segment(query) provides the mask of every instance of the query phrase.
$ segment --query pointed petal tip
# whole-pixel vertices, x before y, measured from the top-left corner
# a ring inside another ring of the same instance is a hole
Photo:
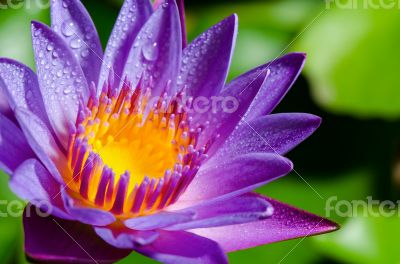
[[[226,21],[224,22],[231,24],[233,27],[233,37],[236,38],[238,29],[238,21],[239,23],[238,15],[235,13],[232,14],[224,19],[222,22]]]
[[[315,228],[315,232],[311,232],[308,236],[314,236],[326,234],[334,232],[340,229],[341,227],[339,224],[333,221],[326,218],[321,218],[321,220],[317,227]]]
[[[45,24],[41,22],[36,20],[32,20],[31,23],[31,28],[32,30],[36,30],[42,28],[42,27],[46,27],[48,25],[45,25]]]
[[[271,198],[266,199],[278,210],[278,214],[285,215],[289,212],[294,212],[298,215],[295,217],[299,218],[293,223],[300,229],[306,227],[310,230],[304,235],[294,235],[293,237],[283,240],[288,240],[303,237],[308,237],[333,232],[340,229],[340,225],[337,223],[324,217],[322,217],[308,211],[301,209],[299,209],[293,206],[276,200]],[[308,222],[308,227],[303,224]],[[258,194],[260,197],[264,197],[262,195]],[[304,232],[307,230],[305,228]]]
[[[4,57],[0,57],[0,63],[15,63],[20,64],[19,62],[13,59]]]
[[[50,27],[46,24],[39,21],[33,20],[31,22],[31,34],[33,39],[34,39],[40,36],[43,32],[40,32],[43,30],[48,31],[52,31]]]
[[[281,154],[276,153],[274,154],[272,154],[277,156],[277,158],[281,160],[283,165],[283,170],[282,174],[285,175],[291,172],[294,168],[294,163],[292,161],[285,157],[280,155]]]
[[[235,13],[231,14],[228,18],[230,20],[236,24],[237,24],[239,19],[237,13]]]
[[[325,221],[327,224],[328,227],[329,225],[329,230],[328,228],[326,233],[332,232],[335,231],[342,229],[341,228],[340,224],[337,223],[328,219],[325,219]]]
[[[307,58],[307,54],[302,52],[292,52],[294,53],[289,53],[285,55],[280,58],[276,59],[278,60],[281,59],[285,59],[289,61],[290,62],[295,65],[299,65],[300,70],[300,72],[303,67]]]
[[[315,129],[319,128],[322,123],[323,119],[319,116],[313,114],[305,113],[297,113],[296,115],[300,116],[299,117],[299,119],[301,119]]]

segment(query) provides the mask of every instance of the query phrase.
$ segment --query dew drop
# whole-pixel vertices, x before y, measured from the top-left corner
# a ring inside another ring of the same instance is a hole
[[[64,89],[63,92],[65,95],[66,95],[72,92],[72,91],[71,87],[68,87]]]
[[[80,38],[76,37],[72,39],[70,43],[70,47],[74,49],[78,49],[82,46],[82,42]]]
[[[81,56],[84,58],[88,57],[90,53],[88,49],[84,49],[81,53]]]
[[[75,31],[75,25],[73,21],[66,21],[62,23],[61,30],[63,35],[67,37],[74,35]]]
[[[48,44],[47,47],[48,52],[49,51],[53,51],[54,47],[52,44]]]
[[[88,40],[92,39],[93,35],[91,33],[88,33],[85,35],[85,39]]]
[[[155,61],[158,57],[158,55],[159,51],[158,46],[156,42],[152,43],[149,43],[144,45],[142,49],[142,53],[145,59],[149,61]]]

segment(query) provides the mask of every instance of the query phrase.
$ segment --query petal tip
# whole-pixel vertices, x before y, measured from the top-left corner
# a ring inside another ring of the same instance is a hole
[[[316,115],[305,113],[303,114],[302,114],[305,121],[311,125],[315,130],[322,124],[323,119],[320,117]]]
[[[31,22],[31,26],[32,30],[37,30],[45,26],[45,24],[41,22],[36,20],[32,20]]]
[[[289,53],[283,56],[282,59],[286,59],[290,64],[297,65],[297,67],[301,70],[303,67],[305,63],[307,58],[307,54],[302,52],[292,52],[294,53]]]

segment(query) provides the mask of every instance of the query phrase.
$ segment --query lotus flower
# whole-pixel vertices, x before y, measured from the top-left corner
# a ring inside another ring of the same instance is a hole
[[[237,33],[237,15],[229,16],[186,45],[183,3],[170,0],[153,5],[147,0],[125,0],[104,54],[93,21],[79,0],[52,0],[51,5],[51,28],[39,22],[32,22],[32,36],[37,72],[11,59],[0,59],[0,85],[3,96],[0,119],[0,168],[11,175],[10,186],[15,193],[29,202],[24,214],[25,250],[27,257],[35,262],[58,263],[112,263],[135,251],[164,263],[227,263],[226,253],[269,243],[333,231],[338,228],[335,223],[253,192],[258,187],[288,174],[293,168],[292,163],[282,156],[312,134],[320,124],[320,118],[304,113],[270,114],[299,75],[305,60],[305,54],[292,53],[248,72],[225,84]],[[220,99],[209,110],[200,112],[191,106],[200,98],[197,105],[204,106],[209,100]],[[40,212],[52,213],[45,217]]]

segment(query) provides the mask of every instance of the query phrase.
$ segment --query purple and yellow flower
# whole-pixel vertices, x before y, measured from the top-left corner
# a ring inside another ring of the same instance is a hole
[[[125,0],[104,54],[93,21],[79,0],[51,0],[51,28],[39,22],[32,22],[32,36],[37,72],[11,59],[0,59],[0,87],[5,99],[0,116],[0,168],[11,175],[10,186],[16,194],[30,202],[23,219],[25,235],[25,250],[28,257],[36,262],[83,263],[108,263],[116,261],[135,251],[165,263],[227,263],[226,253],[268,243],[329,232],[338,228],[335,223],[253,192],[258,187],[288,174],[293,168],[292,162],[282,156],[312,134],[320,124],[320,117],[302,113],[270,114],[290,88],[303,67],[306,55],[298,53],[289,54],[250,71],[225,84],[237,33],[237,17],[233,14],[211,28],[187,45],[182,1],[169,0],[152,6],[149,0]],[[211,101],[213,106],[205,111],[193,108],[198,98],[197,107]],[[47,217],[31,210],[32,206],[52,213]]]

